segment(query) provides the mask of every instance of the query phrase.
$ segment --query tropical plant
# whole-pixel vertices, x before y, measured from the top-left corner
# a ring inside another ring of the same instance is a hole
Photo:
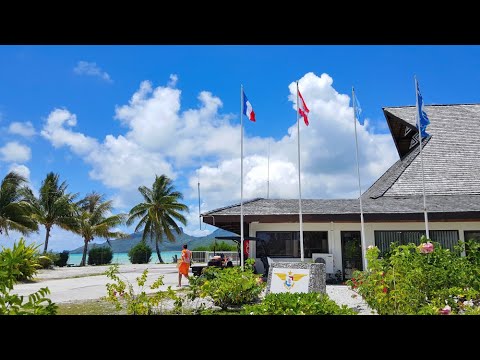
[[[124,214],[111,215],[107,217],[107,215],[112,209],[112,200],[104,201],[103,196],[95,192],[92,192],[83,199],[76,203],[77,211],[76,223],[72,229],[84,239],[84,245],[83,254],[80,266],[85,266],[88,247],[88,243],[96,237],[105,238],[107,239],[112,238],[126,237],[127,235],[119,231],[112,231],[112,228],[117,226],[123,223],[125,218]]]
[[[131,248],[128,254],[131,263],[134,264],[145,264],[150,262],[151,258],[152,250],[145,242],[141,241],[138,244]]]
[[[43,252],[46,253],[48,248],[48,243],[52,227],[56,225],[66,230],[71,230],[75,222],[73,201],[79,194],[70,194],[66,192],[67,186],[66,182],[59,183],[59,175],[52,172],[50,172],[43,181],[39,191],[38,199],[29,188],[24,192],[26,201],[30,203],[33,211],[32,218],[40,224],[44,225],[46,232]]]
[[[108,296],[105,299],[115,305],[118,311],[124,309],[128,315],[148,315],[162,313],[163,309],[160,307],[163,299],[171,299],[178,300],[170,286],[167,291],[157,291],[150,295],[146,293],[145,285],[148,275],[148,269],[144,270],[141,276],[136,278],[138,292],[136,293],[132,284],[125,278],[125,281],[121,279],[118,269],[118,265],[113,265],[105,272],[106,276],[115,282],[106,284]],[[163,280],[163,275],[162,275],[148,287],[153,291],[164,285]]]
[[[470,308],[480,306],[480,267],[478,261],[480,248],[472,243],[469,247],[469,255],[465,257],[461,256],[465,244],[461,244],[453,251],[441,248],[439,243],[428,241],[423,235],[420,245],[411,244],[391,247],[390,253],[382,258],[379,257],[380,251],[376,246],[367,250],[368,270],[355,272],[353,278],[346,282],[363,297],[367,303],[381,315],[390,314],[452,314],[475,313]]]
[[[242,311],[243,315],[354,315],[357,313],[345,305],[340,306],[335,302],[329,298],[327,294],[315,293],[271,293],[265,296],[261,303],[252,305],[246,305]]]
[[[68,260],[69,256],[69,251],[67,250],[65,250],[58,254],[58,260],[55,260],[54,263],[55,266],[63,267],[67,265]]]
[[[215,305],[221,307],[224,311],[229,307],[242,305],[251,303],[257,300],[259,295],[265,286],[261,279],[261,276],[253,274],[252,258],[246,261],[245,271],[241,271],[241,267],[234,267],[221,269],[216,267],[208,267],[204,269],[203,273],[199,278],[192,281],[193,285],[191,291],[197,293],[202,297],[211,297]]]
[[[88,255],[88,265],[101,265],[110,264],[113,258],[113,252],[111,248],[109,247],[103,246],[101,247],[95,247],[89,250]]]
[[[182,231],[175,221],[176,220],[186,226],[187,219],[179,212],[188,211],[188,206],[179,202],[184,197],[181,193],[175,190],[171,180],[165,175],[157,176],[151,189],[145,186],[140,186],[138,189],[144,198],[144,202],[138,204],[130,210],[127,225],[132,225],[136,219],[140,219],[134,231],[142,231],[142,241],[148,239],[155,242],[158,259],[160,263],[164,263],[160,254],[159,245],[163,240],[164,236],[171,242],[175,242],[174,230],[178,235]]]
[[[2,251],[0,251],[0,265],[2,266],[3,270],[7,272],[6,277],[14,279],[16,281],[22,281],[31,279],[37,272],[41,266],[38,261],[39,254],[38,249],[40,245],[31,244],[27,245],[24,239],[20,238],[19,242],[14,242],[13,247],[9,248],[2,247]]]
[[[25,235],[33,231],[38,231],[38,226],[31,216],[32,210],[30,204],[24,200],[24,195],[26,179],[22,176],[14,172],[10,172],[4,178],[0,186],[0,234],[5,233],[8,237],[8,231],[13,230],[17,231]]]

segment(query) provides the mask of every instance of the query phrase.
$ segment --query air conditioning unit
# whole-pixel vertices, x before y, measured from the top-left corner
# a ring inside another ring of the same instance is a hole
[[[323,258],[325,261],[325,266],[326,264],[325,270],[326,268],[326,273],[330,273],[332,274],[334,273],[333,264],[333,254],[319,253],[312,253],[312,259],[314,263],[317,258]]]

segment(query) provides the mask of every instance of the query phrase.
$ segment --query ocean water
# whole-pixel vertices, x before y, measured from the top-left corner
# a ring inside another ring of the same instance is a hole
[[[128,253],[113,253],[112,264],[116,263],[117,264],[130,264],[130,259],[129,261]],[[181,251],[162,251],[160,254],[162,258],[165,263],[173,263],[173,256],[176,255],[179,259],[181,255]],[[79,265],[82,258],[82,254],[70,254],[67,262],[69,264]],[[158,263],[158,258],[155,250],[152,254],[150,264]],[[88,254],[87,256],[87,262],[88,260]]]

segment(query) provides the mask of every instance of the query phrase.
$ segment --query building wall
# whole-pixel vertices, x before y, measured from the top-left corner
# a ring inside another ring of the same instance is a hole
[[[337,223],[332,222],[328,223],[303,223],[303,231],[328,231],[328,239],[329,253],[333,254],[334,271],[342,270],[341,237],[341,231],[360,231],[361,227],[360,223]],[[370,245],[375,245],[374,230],[392,231],[397,230],[401,231],[410,230],[425,230],[425,226],[424,222],[392,222],[388,223],[365,223],[366,247]],[[464,241],[464,231],[480,231],[480,222],[429,222],[429,230],[455,230],[459,231],[459,240]],[[249,236],[256,236],[256,231],[299,231],[299,223],[250,223],[250,229]],[[252,243],[251,250],[252,256],[255,256],[255,247]],[[296,261],[300,259],[290,259]]]

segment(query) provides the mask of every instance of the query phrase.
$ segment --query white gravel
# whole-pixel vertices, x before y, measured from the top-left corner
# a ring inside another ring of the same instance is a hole
[[[371,315],[376,314],[367,304],[362,298],[362,297],[345,285],[326,285],[327,295],[338,304],[341,305],[345,305],[353,309],[358,312],[358,315]]]

